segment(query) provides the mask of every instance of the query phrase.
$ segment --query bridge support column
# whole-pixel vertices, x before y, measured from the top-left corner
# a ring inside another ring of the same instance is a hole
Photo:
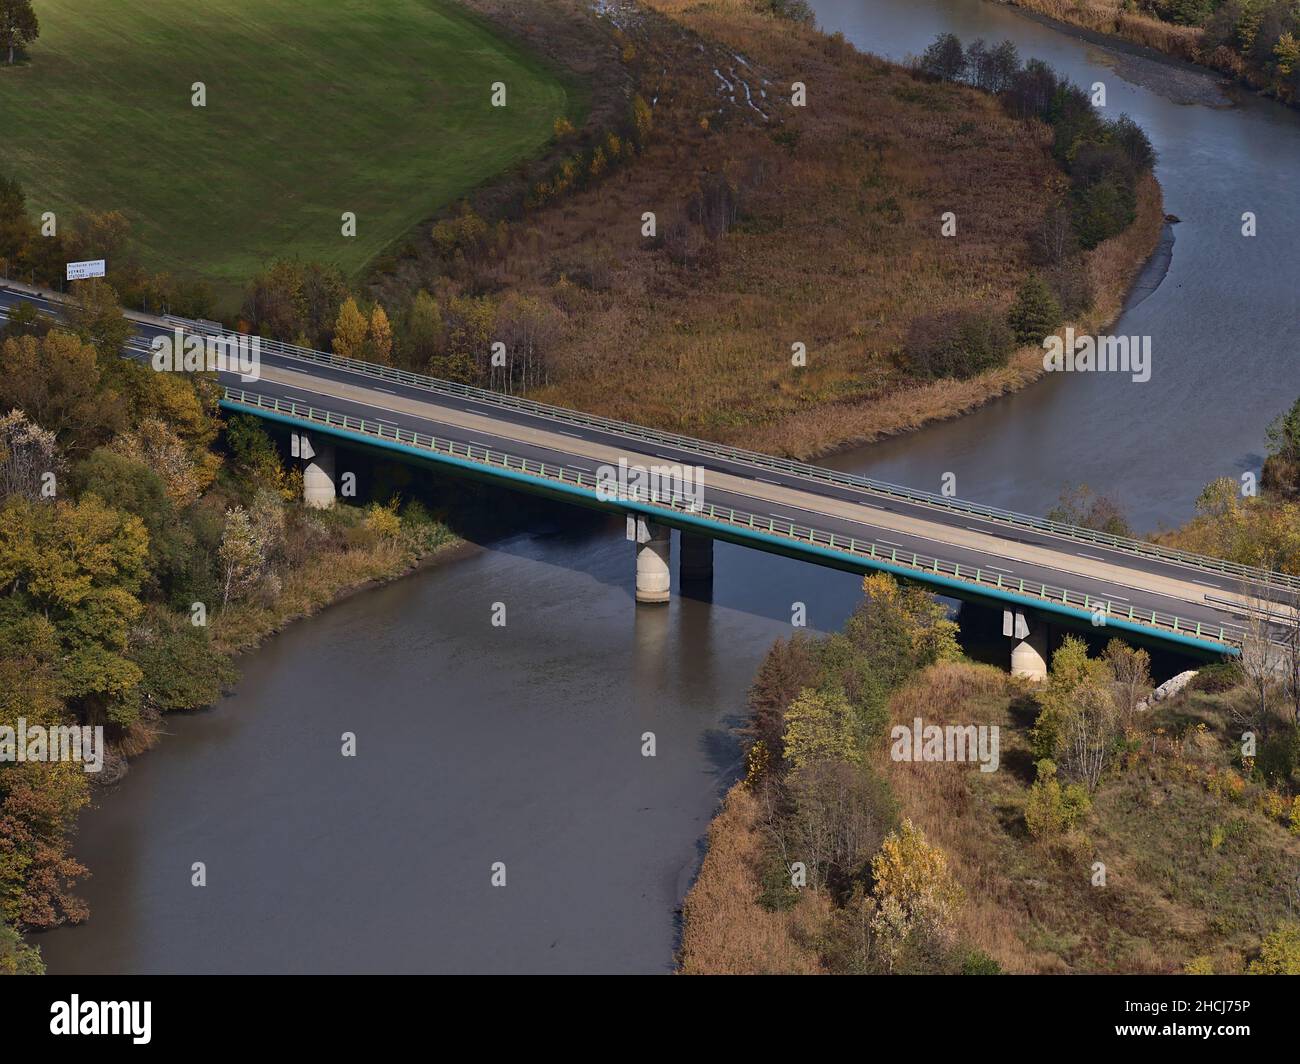
[[[335,449],[333,445],[313,442],[307,434],[292,433],[291,438],[291,454],[303,460],[303,492],[304,504],[309,507],[325,509],[334,507],[336,497],[335,484]]]
[[[682,582],[711,580],[713,575],[713,542],[712,537],[682,532],[680,538],[680,549],[679,574]]]
[[[1041,618],[1034,618],[1036,623],[1032,631],[1024,614],[1017,611],[1003,610],[1003,633],[1017,641],[1011,653],[1011,675],[1026,678],[1036,682],[1046,681],[1048,674],[1047,657],[1047,625]]]
[[[640,604],[666,604],[671,598],[671,530],[666,526],[652,522],[641,516],[629,515],[627,519],[628,539],[636,543],[636,601]]]

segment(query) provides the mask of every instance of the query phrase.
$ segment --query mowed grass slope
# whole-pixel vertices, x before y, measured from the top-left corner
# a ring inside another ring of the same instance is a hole
[[[0,166],[24,183],[31,212],[121,209],[128,217],[144,265],[210,281],[225,303],[269,259],[289,254],[331,262],[352,275],[380,250],[440,207],[548,141],[554,119],[578,106],[558,78],[447,0],[94,0],[41,0],[41,34],[28,65],[0,71]],[[357,213],[357,237],[348,240],[340,233],[344,210]],[[207,108],[191,106],[191,85],[200,80],[207,86]],[[491,107],[491,84],[507,84],[508,107]]]

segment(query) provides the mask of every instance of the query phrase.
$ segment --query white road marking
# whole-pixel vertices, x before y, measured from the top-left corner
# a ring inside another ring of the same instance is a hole
[[[1222,589],[1221,586],[1210,582],[1197,579],[1193,579],[1193,582],[1205,586],[1218,589]]]
[[[1081,552],[1075,552],[1077,556],[1096,561],[1106,564],[1106,559],[1093,555],[1088,554]]]

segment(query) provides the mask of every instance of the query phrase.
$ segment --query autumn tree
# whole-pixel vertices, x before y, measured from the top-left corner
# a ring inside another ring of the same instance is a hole
[[[428,291],[420,290],[413,298],[406,312],[401,351],[403,359],[406,364],[422,370],[429,366],[435,357],[442,338],[443,326],[442,316],[438,303]]]
[[[221,571],[223,609],[232,601],[241,598],[254,588],[260,578],[265,560],[264,546],[257,535],[250,515],[243,506],[228,509],[219,552]]]
[[[393,335],[391,323],[382,305],[376,303],[372,311],[369,328],[368,353],[371,361],[385,365],[392,365]]]
[[[141,673],[126,655],[130,626],[142,609],[137,597],[143,576],[148,547],[146,530],[138,518],[114,510],[93,494],[72,502],[61,501],[49,506],[11,497],[0,512],[0,595],[10,596],[10,608],[39,616],[49,623],[61,649],[58,660],[59,691],[94,717],[124,724],[134,719],[134,700]]]
[[[1300,922],[1293,919],[1285,921],[1262,941],[1258,957],[1251,961],[1247,967],[1247,975],[1300,975]]]
[[[48,496],[47,484],[57,492],[57,476],[64,464],[54,435],[33,423],[18,409],[0,418],[0,503],[10,496],[18,496],[33,502]]]
[[[864,577],[862,585],[864,597],[845,626],[845,634],[861,652],[885,685],[892,689],[917,670],[937,661],[954,659],[960,655],[956,641],[957,626],[947,619],[946,607],[921,586],[901,584],[887,573],[876,573]]]
[[[20,409],[31,420],[54,434],[65,452],[74,456],[104,442],[122,422],[117,395],[101,386],[101,374],[95,349],[72,334],[56,329],[40,340],[30,335],[0,342],[0,410]]]
[[[1120,506],[1108,496],[1098,494],[1086,485],[1080,485],[1062,491],[1055,507],[1048,511],[1047,518],[1057,522],[1122,537],[1131,535],[1131,530]]]
[[[338,357],[360,360],[364,359],[368,324],[355,299],[350,297],[343,302],[334,325],[334,335],[331,348]]]
[[[241,313],[256,333],[280,340],[315,348],[323,348],[331,334],[341,304],[347,296],[346,287],[337,268],[314,262],[280,259],[254,277],[246,289]]]
[[[1126,716],[1131,716],[1135,711],[1139,702],[1151,689],[1150,656],[1146,649],[1132,647],[1118,639],[1111,639],[1105,650],[1105,659],[1111,671],[1119,698],[1120,707]]]
[[[898,830],[889,833],[870,865],[877,908],[871,925],[888,968],[892,971],[909,939],[919,935],[944,945],[951,940],[963,897],[962,892],[952,875],[942,851],[928,843],[924,833],[907,818]]]
[[[497,310],[493,330],[496,337],[506,345],[506,366],[491,365],[488,385],[512,393],[517,387],[521,390],[546,384],[549,376],[547,357],[562,329],[561,314],[553,305],[533,296],[512,294],[505,299]]]
[[[777,640],[768,651],[761,663],[749,693],[749,705],[754,717],[754,727],[758,737],[777,758],[781,757],[783,751],[781,743],[786,710],[805,688],[815,687],[819,676],[818,654],[814,642],[801,633],[797,633],[788,640]]]
[[[794,809],[781,825],[784,863],[803,862],[809,873],[808,886],[816,890],[826,888],[841,895],[860,880],[870,857],[882,846],[887,820],[893,819],[892,803],[884,782],[862,767],[840,760],[824,760],[810,763],[788,775],[784,793]]]
[[[926,49],[920,60],[920,69],[929,76],[938,80],[950,81],[960,79],[967,69],[967,58],[960,39],[950,32],[939,35]]]

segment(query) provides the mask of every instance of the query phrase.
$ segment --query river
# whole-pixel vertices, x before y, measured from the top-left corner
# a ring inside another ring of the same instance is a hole
[[[347,599],[245,656],[238,688],[211,710],[169,718],[167,738],[83,816],[75,852],[93,872],[82,891],[93,912],[88,923],[36,936],[51,972],[664,972],[672,969],[680,901],[692,878],[718,797],[740,771],[736,727],[755,668],[771,640],[789,632],[793,603],[805,603],[813,630],[837,628],[857,597],[855,578],[720,543],[711,597],[679,596],[663,610],[632,607],[632,556],[620,523],[555,506],[521,530],[398,583]],[[1212,477],[1259,469],[1266,423],[1300,392],[1290,333],[1300,302],[1294,251],[1300,240],[1300,116],[1272,102],[1223,95],[1215,77],[1105,49],[984,0],[813,0],[821,23],[864,48],[899,60],[947,29],[964,38],[1009,39],[1086,85],[1105,81],[1110,109],[1127,111],[1147,129],[1158,151],[1167,210],[1180,217],[1170,272],[1154,292],[1124,314],[1115,332],[1153,336],[1153,378],[1141,385],[1119,375],[1059,375],[953,422],[837,457],[829,464],[933,490],[950,470],[963,497],[1043,513],[1067,484],[1085,482],[1112,495],[1141,529],[1186,519],[1198,490]],[[1257,213],[1259,236],[1240,236],[1242,212]],[[356,733],[357,757],[340,756],[342,733]],[[493,603],[506,604],[506,627],[491,626]],[[191,886],[193,863],[204,862],[207,886]],[[657,756],[642,757],[643,733],[654,732]],[[493,863],[505,864],[505,886],[491,885]]]

